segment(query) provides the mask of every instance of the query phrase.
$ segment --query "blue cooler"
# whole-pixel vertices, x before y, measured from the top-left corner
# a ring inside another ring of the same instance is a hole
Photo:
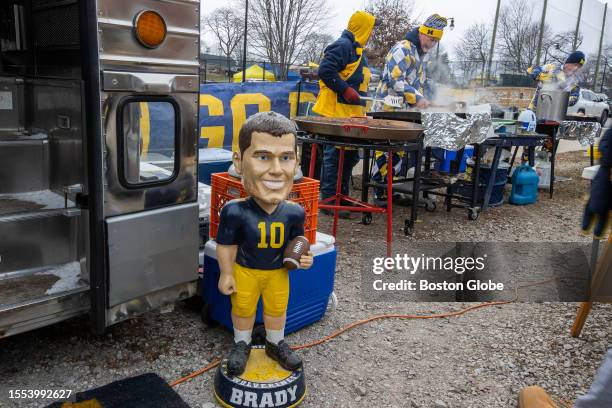
[[[311,247],[314,257],[313,266],[307,270],[298,269],[290,271],[290,293],[285,330],[286,334],[296,331],[321,319],[327,310],[329,299],[333,292],[336,263],[335,239],[331,236],[317,232],[317,243]],[[231,305],[229,296],[222,295],[218,290],[219,268],[216,258],[216,244],[215,240],[209,240],[206,244],[203,255],[203,270],[202,295],[204,303],[208,305],[208,312],[212,319],[231,330],[233,329],[231,318]],[[263,323],[261,298],[257,310],[256,323]]]
[[[443,153],[443,156],[435,164],[435,169],[441,172],[447,173],[451,171],[451,162],[455,160],[457,155],[457,151],[452,151],[440,149]],[[466,169],[466,162],[468,158],[472,157],[474,150],[473,146],[466,146],[464,149],[464,153],[459,165],[458,173],[464,173]]]
[[[198,181],[211,186],[211,177],[212,173],[227,172],[232,163],[232,153],[231,151],[219,148],[199,148],[198,165]]]

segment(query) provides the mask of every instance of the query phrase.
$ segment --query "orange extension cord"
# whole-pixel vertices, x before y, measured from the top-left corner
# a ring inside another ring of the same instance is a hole
[[[305,344],[291,347],[296,350],[313,347],[329,341],[347,331],[373,321],[387,319],[431,319],[451,317],[456,317],[481,308],[499,305],[514,303],[518,300],[518,293],[521,288],[536,286],[562,279],[563,278],[554,278],[545,280],[529,283],[524,285],[520,285],[515,288],[515,295],[513,299],[508,301],[499,301],[483,303],[448,313],[425,315],[401,314],[385,314],[372,316],[366,319],[356,321],[345,326],[333,332],[329,335],[321,339]],[[203,369],[196,371],[169,384],[171,388],[198,376],[216,367],[220,364],[221,360],[217,359]]]

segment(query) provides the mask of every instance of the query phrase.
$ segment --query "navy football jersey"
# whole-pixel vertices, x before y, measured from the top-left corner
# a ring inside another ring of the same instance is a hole
[[[266,213],[256,202],[252,197],[242,200],[235,200],[226,204],[221,211],[219,227],[216,240],[218,244],[229,245],[238,245],[236,261],[239,265],[249,268],[268,270],[283,268],[283,253],[288,242],[298,236],[304,235],[304,228],[305,212],[302,206],[283,200],[272,214]]]

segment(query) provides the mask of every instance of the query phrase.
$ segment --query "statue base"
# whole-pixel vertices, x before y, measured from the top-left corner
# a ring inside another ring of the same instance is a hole
[[[306,388],[303,368],[291,372],[283,368],[275,361],[266,355],[264,345],[253,345],[245,371],[239,376],[233,377],[227,376],[227,359],[223,360],[217,370],[214,381],[214,391],[216,399],[224,407],[255,407],[286,408],[298,406],[303,400],[306,394]]]

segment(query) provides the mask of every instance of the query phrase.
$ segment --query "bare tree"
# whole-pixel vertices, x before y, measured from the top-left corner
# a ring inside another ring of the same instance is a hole
[[[483,23],[475,23],[468,27],[460,41],[455,47],[454,51],[457,58],[460,62],[463,71],[464,80],[468,81],[479,66],[482,85],[484,85],[486,64],[488,60],[488,56],[490,43],[490,34],[491,30]]]
[[[544,63],[552,62],[559,63],[564,63],[568,55],[572,52],[572,48],[575,35],[575,30],[569,30],[571,31],[562,32],[550,37],[543,45],[544,53]],[[582,34],[579,34],[576,43],[578,50],[582,44],[583,40]]]
[[[243,51],[243,42],[241,39],[238,44],[234,50],[232,54],[233,59],[236,60],[240,70],[242,70],[244,54]],[[247,54],[247,62],[249,58]]]
[[[380,23],[375,29],[366,50],[369,62],[371,66],[380,67],[383,65],[385,57],[394,44],[403,39],[412,26],[416,23],[413,18],[414,6],[414,0],[369,0],[366,7],[366,11],[376,16]]]
[[[266,59],[275,67],[281,79],[286,79],[289,65],[294,64],[301,54],[307,40],[315,28],[321,26],[325,21],[328,15],[328,7],[325,0],[250,0],[249,21],[249,29],[248,36],[253,55]]]
[[[581,78],[580,85],[583,87],[594,90],[596,86],[597,82],[595,76],[595,62],[597,58],[597,53],[589,53],[587,57],[587,62],[581,70],[580,74]],[[604,60],[602,57],[602,65]]]
[[[474,76],[477,71],[478,67],[478,62],[463,56],[457,54],[456,56],[457,60],[453,63],[453,72],[458,82],[462,85],[467,85]],[[460,80],[457,77],[459,76]]]
[[[605,93],[609,96],[612,96],[610,92],[612,89],[612,44],[607,44],[603,46],[600,63],[599,75],[595,79],[595,69],[597,58],[597,53],[589,53],[586,59],[586,63],[579,72],[580,86],[592,90],[597,93],[601,92]]]
[[[530,61],[528,65],[532,65],[536,63],[537,51],[539,38],[540,26],[540,22],[534,23],[529,26],[530,27],[526,41],[526,50],[527,60]],[[547,24],[544,24],[543,44],[550,42],[551,37],[553,36],[551,27]],[[542,64],[544,60],[540,59],[540,64]]]
[[[319,64],[323,56],[323,53],[326,47],[334,41],[334,37],[332,35],[324,33],[313,33],[307,39],[304,44],[301,60],[305,63],[312,62]]]
[[[244,21],[240,14],[236,12],[233,8],[228,7],[224,7],[215,10],[205,17],[203,22],[212,32],[218,41],[219,50],[229,61],[233,53],[243,38],[244,28]]]
[[[211,51],[211,45],[206,40],[202,39],[200,39],[200,53],[210,53]]]
[[[534,63],[537,51],[539,28],[539,23],[533,19],[534,13],[534,7],[526,0],[515,0],[504,7],[500,10],[497,49],[497,53],[501,59],[507,71],[524,74],[529,66]],[[545,42],[549,41],[550,35],[550,27],[544,26],[544,36]]]

